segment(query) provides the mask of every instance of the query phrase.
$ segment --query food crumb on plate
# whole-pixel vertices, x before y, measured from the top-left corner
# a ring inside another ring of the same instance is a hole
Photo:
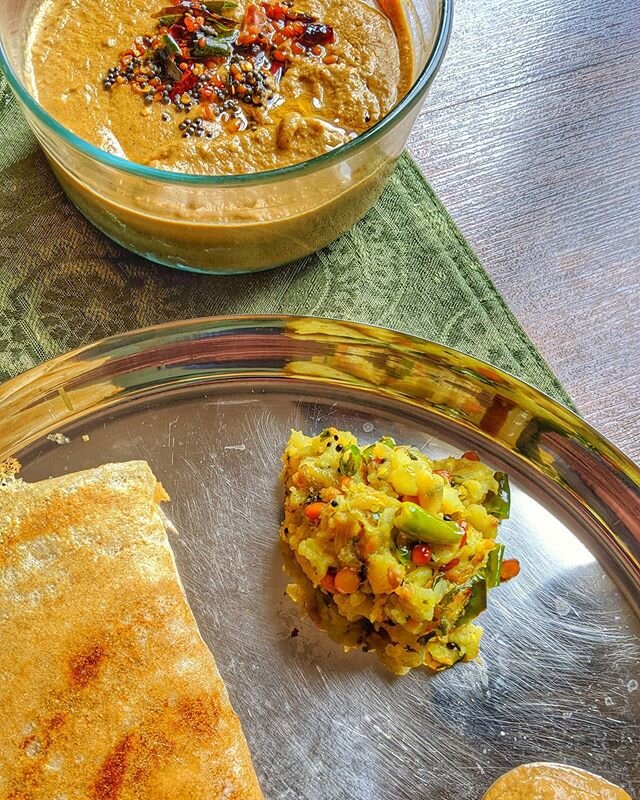
[[[46,436],[46,439],[60,445],[69,444],[72,440],[67,436],[60,433],[51,433]]]

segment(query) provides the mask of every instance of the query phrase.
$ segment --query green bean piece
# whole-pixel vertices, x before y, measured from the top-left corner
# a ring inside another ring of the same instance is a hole
[[[500,574],[505,548],[504,544],[497,544],[495,548],[489,553],[485,570],[485,576],[488,588],[496,588],[501,582]]]

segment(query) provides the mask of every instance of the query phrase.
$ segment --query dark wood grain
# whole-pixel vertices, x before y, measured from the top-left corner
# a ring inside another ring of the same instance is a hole
[[[599,0],[457,0],[453,35],[447,57],[413,133],[410,149],[518,318],[571,395],[583,416],[635,460],[640,462],[640,4],[637,0],[603,3]]]

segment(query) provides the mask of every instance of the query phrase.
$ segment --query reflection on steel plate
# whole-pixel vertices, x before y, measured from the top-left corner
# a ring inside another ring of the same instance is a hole
[[[327,320],[262,318],[194,321],[116,337],[52,362],[0,388],[0,458],[15,454],[23,464],[23,478],[32,480],[113,460],[147,458],[173,499],[166,509],[179,534],[171,537],[185,587],[206,641],[211,645],[247,733],[266,797],[273,799],[450,800],[452,796],[479,798],[492,781],[509,768],[528,761],[561,761],[592,770],[631,790],[640,784],[637,754],[640,746],[639,498],[637,469],[575,415],[513,378],[454,351],[389,331]],[[492,606],[480,619],[485,629],[480,660],[434,675],[421,671],[396,679],[364,653],[342,653],[286,599],[277,540],[281,501],[279,457],[292,426],[315,433],[328,424],[353,430],[366,443],[385,433],[435,455],[477,448],[488,463],[509,472],[513,489],[512,518],[501,527],[509,553],[522,561],[521,576],[492,592]],[[51,432],[68,436],[68,445],[46,439]]]

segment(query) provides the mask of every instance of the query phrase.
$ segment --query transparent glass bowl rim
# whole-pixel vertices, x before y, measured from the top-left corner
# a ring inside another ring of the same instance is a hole
[[[445,54],[451,30],[453,11],[453,0],[440,0],[441,15],[434,45],[425,65],[410,89],[398,104],[378,123],[351,141],[340,146],[323,155],[286,167],[262,172],[219,176],[187,174],[156,169],[113,155],[82,139],[58,122],[35,101],[15,73],[0,41],[0,66],[9,84],[20,100],[39,121],[78,151],[98,162],[126,174],[165,183],[174,183],[204,187],[252,185],[293,177],[318,170],[344,159],[380,137],[394,122],[402,119],[418,101],[422,93],[430,84],[438,70]]]

